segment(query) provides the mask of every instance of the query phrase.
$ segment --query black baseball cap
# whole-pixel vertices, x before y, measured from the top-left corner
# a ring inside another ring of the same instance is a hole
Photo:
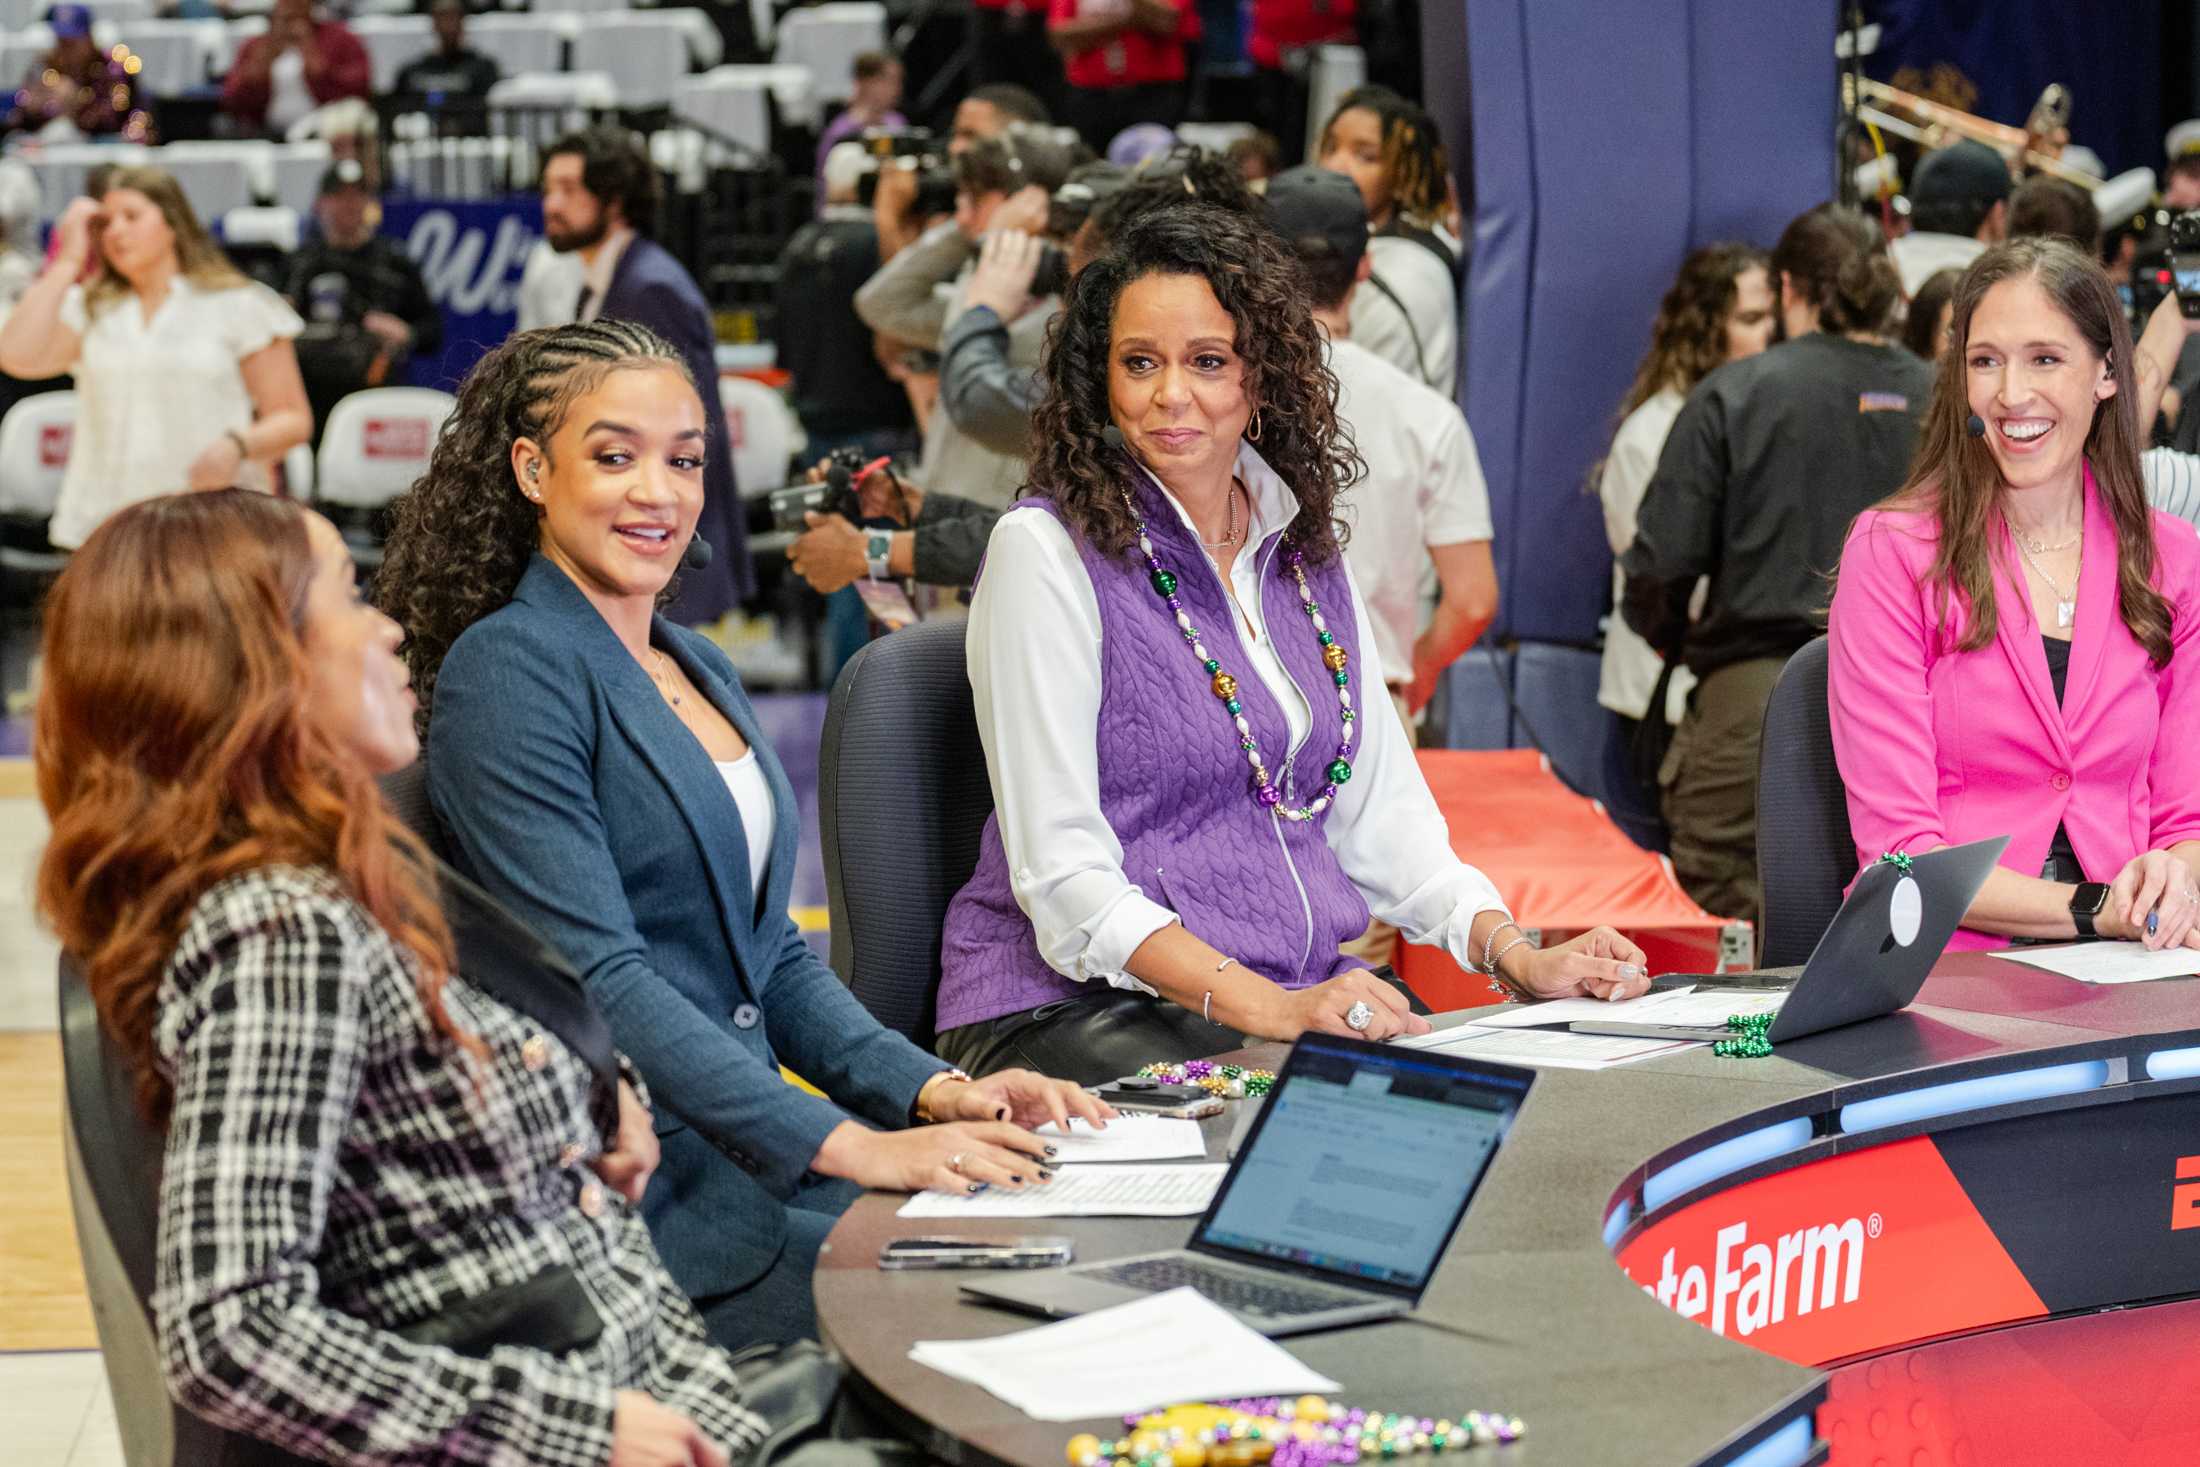
[[[1358,187],[1348,176],[1312,165],[1299,165],[1269,179],[1265,197],[1272,225],[1296,253],[1308,253],[1308,241],[1317,241],[1337,259],[1355,264],[1366,253],[1368,234],[1368,215]]]
[[[1981,142],[1967,139],[1929,154],[1918,165],[1916,177],[1909,194],[1913,209],[1930,204],[1979,202],[1988,205],[2008,198],[2013,189],[2008,165],[1999,153]]]

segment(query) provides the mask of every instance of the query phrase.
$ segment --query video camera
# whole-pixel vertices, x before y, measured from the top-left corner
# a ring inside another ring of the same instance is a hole
[[[794,485],[769,494],[772,523],[776,529],[801,534],[807,527],[806,514],[840,515],[852,523],[861,523],[864,519],[854,476],[869,460],[861,449],[852,446],[834,450],[828,457],[825,478],[820,482]]]
[[[954,212],[957,192],[955,176],[944,148],[928,128],[894,129],[874,128],[865,130],[858,141],[879,163],[857,181],[857,203],[866,208],[873,206],[879,179],[889,167],[910,170],[917,173],[917,191],[909,211],[919,218]]]

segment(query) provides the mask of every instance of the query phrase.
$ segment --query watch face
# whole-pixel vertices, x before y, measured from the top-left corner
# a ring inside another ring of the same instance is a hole
[[[2098,915],[2105,907],[2110,891],[2109,885],[2098,883],[2081,883],[2076,890],[2071,904],[2074,911],[2080,911],[2088,915]]]
[[[874,532],[869,536],[867,544],[867,555],[870,559],[883,560],[891,553],[891,534]]]

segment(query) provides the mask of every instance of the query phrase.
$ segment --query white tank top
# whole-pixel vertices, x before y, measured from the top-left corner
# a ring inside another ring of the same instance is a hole
[[[714,761],[739,810],[747,846],[752,902],[760,894],[766,875],[776,827],[776,815],[768,784],[756,752],[752,749],[741,758],[733,761]]]

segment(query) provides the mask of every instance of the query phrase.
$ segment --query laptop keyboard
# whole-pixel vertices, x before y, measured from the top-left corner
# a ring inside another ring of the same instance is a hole
[[[1134,1260],[1094,1271],[1095,1278],[1155,1292],[1187,1286],[1215,1304],[1238,1313],[1276,1317],[1312,1314],[1364,1301],[1366,1297],[1348,1292],[1312,1289],[1250,1277],[1239,1272],[1212,1267],[1191,1258],[1150,1258]]]

